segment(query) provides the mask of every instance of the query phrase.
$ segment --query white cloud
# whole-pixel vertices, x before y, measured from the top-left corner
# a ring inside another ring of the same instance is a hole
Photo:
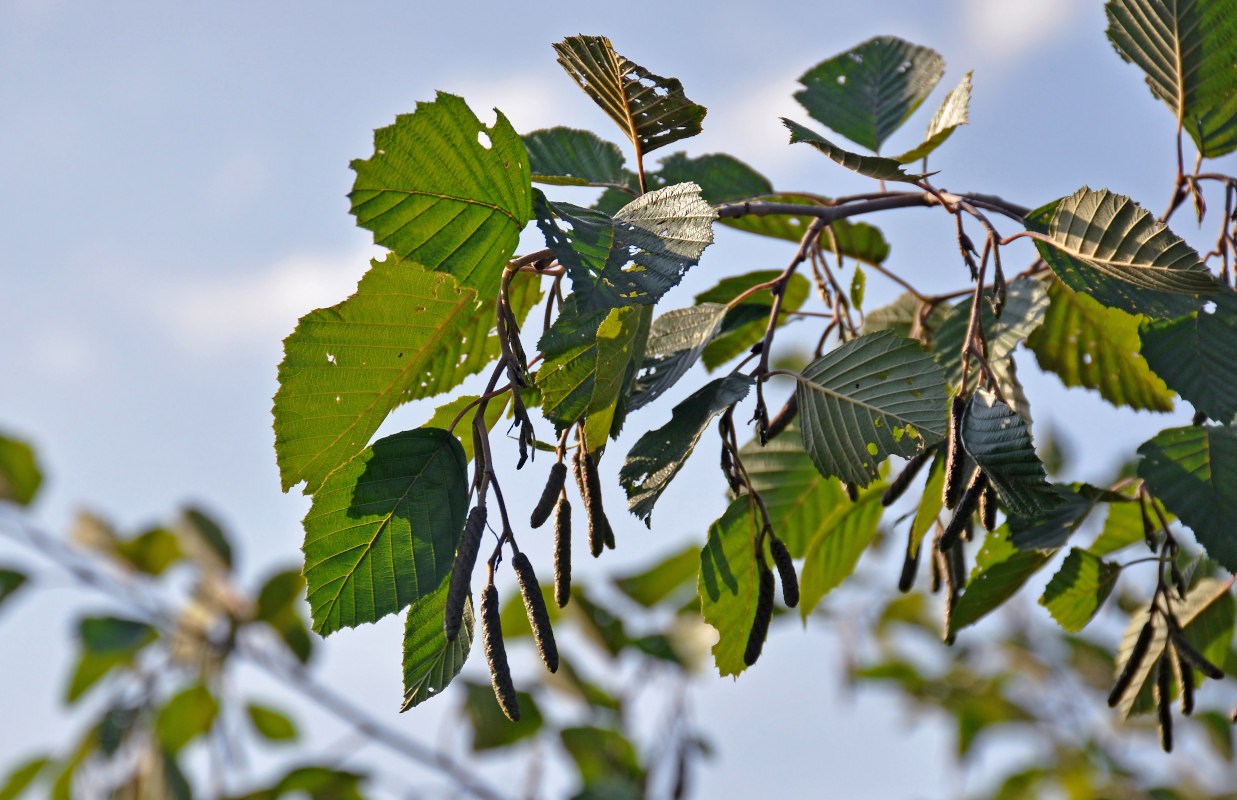
[[[967,40],[978,43],[979,49],[986,57],[1000,61],[1012,61],[1066,29],[1071,20],[1080,9],[1077,0],[965,0],[961,4],[961,14]]]

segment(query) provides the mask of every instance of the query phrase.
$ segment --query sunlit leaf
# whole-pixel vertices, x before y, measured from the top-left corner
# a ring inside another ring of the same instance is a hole
[[[806,87],[794,95],[813,118],[849,139],[873,151],[879,151],[885,139],[904,123],[931,92],[943,74],[945,60],[934,51],[891,36],[876,37],[815,66],[798,80]]]
[[[831,517],[831,524],[814,535],[806,549],[800,584],[801,597],[799,607],[800,616],[805,620],[827,593],[852,574],[859,558],[874,538],[883,510],[880,499],[886,487],[884,483],[878,482],[871,485],[853,504],[848,502],[839,507],[839,512]]]
[[[709,342],[717,336],[727,311],[725,304],[703,303],[688,308],[672,310],[660,315],[652,323],[644,359],[636,376],[629,405],[629,410],[635,410],[653,401],[671,387],[694,365]]]
[[[611,309],[598,328],[596,334],[596,359],[594,369],[595,376],[587,408],[584,436],[586,446],[591,452],[605,446],[608,437],[616,435],[622,424],[619,406],[625,404],[625,394],[634,379],[635,371],[642,360],[652,317],[652,309],[644,305]]]
[[[1150,367],[1171,389],[1213,419],[1226,423],[1237,417],[1237,294],[1227,290],[1213,297],[1214,307],[1209,304],[1203,309],[1181,319],[1145,323],[1139,327],[1143,356]]]
[[[532,181],[545,184],[563,185],[618,187],[625,189],[630,187],[632,176],[624,167],[624,158],[618,146],[601,139],[591,132],[562,127],[535,131],[521,138],[529,158]]]
[[[517,133],[500,112],[494,126],[487,129],[459,97],[439,92],[435,102],[418,103],[415,113],[397,116],[395,124],[374,131],[375,154],[369,159],[351,162],[357,176],[350,197],[358,225],[373,232],[375,242],[391,250],[397,260],[418,262],[426,268],[451,274],[460,287],[473,289],[482,297],[492,297],[498,289],[504,267],[518,243],[519,233],[532,216],[532,195],[527,154]],[[489,146],[478,142],[483,134]]]
[[[969,122],[968,111],[971,92],[971,81],[972,73],[968,72],[954,89],[949,92],[940,105],[929,124],[923,142],[911,150],[897,157],[898,162],[907,163],[927,157],[949,138],[956,128]]]
[[[1059,504],[1059,496],[1047,481],[1044,467],[1034,449],[1027,421],[1006,404],[987,391],[976,391],[968,405],[963,420],[962,443],[967,453],[985,473],[999,494],[1002,503],[1015,515],[1033,517]]]
[[[718,630],[719,638],[711,650],[721,676],[737,675],[745,669],[744,653],[755,615],[757,599],[758,570],[754,545],[759,528],[756,523],[757,512],[752,499],[745,495],[733,501],[722,516],[710,526],[707,541],[700,554],[700,573],[698,588],[704,620]]]
[[[762,339],[766,329],[773,299],[766,289],[748,297],[726,312],[718,336],[705,347],[701,359],[707,370],[711,371],[746,351]],[[717,303],[728,304],[745,291],[759,284],[769,282],[779,277],[780,270],[763,270],[724,278],[713,288],[695,296],[695,303]],[[795,272],[783,290],[782,312],[779,318],[779,327],[790,321],[787,312],[798,310],[806,299],[810,289],[807,279]]]
[[[1019,550],[1010,541],[1010,529],[1008,524],[1004,524],[987,534],[966,587],[953,609],[948,625],[951,634],[971,625],[998,607],[1011,597],[1039,570],[1048,563],[1056,552],[1055,548],[1041,550],[1035,549]]]
[[[159,710],[155,725],[164,749],[173,756],[177,754],[194,739],[208,733],[214,724],[220,705],[209,689],[204,684],[197,684],[178,692]]]
[[[945,455],[939,449],[930,466],[923,493],[912,520],[910,536],[913,548],[920,547],[924,537],[936,521],[943,507],[943,492],[945,477],[944,463]]]
[[[1067,631],[1078,632],[1091,620],[1112,592],[1121,569],[1118,565],[1104,561],[1098,555],[1073,547],[1057,572],[1048,583],[1039,601],[1049,610],[1053,617]]]
[[[587,411],[593,392],[596,377],[597,355],[597,330],[612,310],[604,309],[587,312],[581,310],[579,297],[573,293],[566,298],[559,316],[539,340],[538,347],[545,358],[536,375],[535,382],[541,394],[541,405],[544,415],[561,428],[574,423]]]
[[[471,461],[473,457],[474,438],[472,434],[472,425],[476,416],[477,405],[470,405],[479,400],[479,395],[461,395],[436,409],[430,419],[425,423],[424,427],[450,429],[462,446],[466,461]],[[509,402],[509,398],[505,395],[490,400],[486,405],[485,420],[486,430],[492,430],[501,418]],[[449,428],[455,422],[454,430]]]
[[[867,486],[888,455],[912,456],[923,448],[945,437],[945,384],[939,367],[917,342],[884,331],[850,340],[807,366],[796,389],[805,448],[822,475],[835,476],[858,486]]]
[[[246,713],[255,730],[264,739],[270,742],[280,743],[296,741],[298,735],[296,727],[292,720],[284,714],[274,709],[262,705],[250,703],[246,705]]]
[[[25,791],[51,761],[48,757],[37,757],[23,762],[14,767],[7,777],[3,785],[0,785],[0,800],[15,800]]]
[[[924,178],[927,174],[910,174],[904,171],[902,164],[894,159],[859,154],[848,151],[838,146],[811,130],[786,118],[782,118],[782,122],[791,132],[790,143],[805,142],[842,166],[867,177],[882,180],[914,183]]]
[[[421,428],[385,437],[331,474],[316,495],[305,521],[305,573],[315,630],[322,635],[382,618],[436,591],[452,567],[455,549],[464,523],[468,491],[465,459],[458,441],[443,429]]]
[[[31,503],[42,481],[42,474],[30,445],[23,441],[0,434],[0,500],[9,500],[21,505],[27,505]]]
[[[440,693],[459,673],[469,654],[473,638],[475,621],[471,597],[465,600],[460,630],[453,640],[447,641],[443,621],[451,579],[449,574],[433,593],[420,598],[411,605],[406,618],[403,652],[404,699],[400,711],[405,711]]]
[[[700,564],[699,549],[692,544],[661,560],[643,571],[614,578],[614,583],[620,591],[643,607],[651,608],[674,593],[680,588],[697,576]]]
[[[1101,533],[1087,549],[1096,555],[1103,556],[1120,550],[1128,546],[1145,541],[1144,527],[1139,504],[1135,502],[1110,504]],[[1168,518],[1169,523],[1176,518],[1170,514]]]

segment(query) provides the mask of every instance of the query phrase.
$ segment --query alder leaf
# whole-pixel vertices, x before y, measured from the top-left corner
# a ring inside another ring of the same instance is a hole
[[[574,81],[605,111],[631,141],[640,156],[671,143],[700,133],[706,108],[688,100],[678,79],[660,77],[614,52],[608,37],[579,35],[568,37],[554,46],[560,64]]]
[[[943,74],[945,61],[937,52],[891,36],[874,38],[815,66],[798,79],[806,87],[794,95],[813,118],[849,139],[873,151],[879,151],[885,139],[904,123],[931,92]]]
[[[918,337],[911,335],[916,327],[915,322],[925,304],[908,291],[887,305],[874,309],[866,313],[861,331],[864,335],[890,329],[903,338],[913,339]],[[922,328],[928,335],[928,339],[933,341],[933,348],[936,359],[939,364],[946,357],[934,341],[936,332],[942,324],[956,313],[955,309],[936,304],[923,322]],[[961,340],[957,342],[960,349]]]
[[[637,573],[632,573],[613,578],[614,585],[628,597],[645,608],[651,608],[672,595],[676,595],[678,590],[697,577],[700,565],[699,549],[693,544],[685,547],[662,559],[652,566]]]
[[[1079,632],[1095,616],[1115,587],[1121,569],[1119,565],[1104,561],[1098,555],[1072,547],[1058,571],[1049,582],[1039,600],[1040,604],[1046,607],[1061,627],[1070,632]]]
[[[453,278],[389,256],[384,261],[374,261],[352,297],[331,308],[315,310],[301,319],[284,344],[285,354],[278,371],[279,388],[274,399],[275,446],[284,492],[304,479],[306,493],[314,493],[328,474],[363,449],[391,410],[411,400],[433,396],[457,386],[464,378],[481,370],[501,352],[497,337],[489,335],[495,318],[491,303],[479,304],[475,290],[458,288]],[[536,300],[535,282],[519,281],[518,285],[535,287],[519,304],[522,315]]]
[[[1125,196],[1084,187],[1073,194],[1028,215],[1028,229],[1041,231],[1048,241],[1036,240],[1036,249],[1063,282],[1073,290],[1086,292],[1103,305],[1156,318],[1174,318],[1196,311],[1204,302],[1200,296],[1214,294],[1220,288],[1195,251],[1146,210]],[[1037,219],[1050,214],[1047,224],[1041,226]]]
[[[472,461],[473,457],[474,438],[472,434],[472,425],[476,415],[476,406],[469,405],[479,400],[479,395],[462,395],[435,409],[434,414],[422,427],[447,429],[456,418],[460,417],[452,432],[461,445],[467,461]],[[492,430],[502,416],[509,402],[509,398],[505,395],[490,400],[486,406],[485,419],[485,430]]]
[[[701,359],[707,370],[711,371],[748,350],[763,338],[772,306],[772,295],[767,291],[761,291],[744,299],[726,312],[718,336],[705,347]],[[728,304],[753,286],[772,281],[782,273],[778,270],[764,270],[725,278],[714,287],[696,296],[695,303],[717,303]],[[778,324],[783,327],[790,319],[786,313],[798,310],[807,298],[810,288],[809,280],[794,272],[784,289]]]
[[[410,606],[406,617],[403,647],[403,674],[404,696],[400,713],[440,694],[460,672],[469,654],[474,633],[475,620],[471,596],[465,599],[460,630],[452,641],[447,640],[443,623],[451,577],[449,573],[435,591],[418,599]]]
[[[1189,134],[1204,157],[1216,158],[1237,149],[1237,76],[1231,66],[1237,62],[1237,3],[1232,0],[1178,0],[1168,3],[1151,0],[1112,0],[1105,5],[1109,26],[1106,34],[1121,58],[1140,67],[1154,96],[1164,101],[1173,112],[1180,126]]]
[[[691,307],[669,311],[656,318],[652,323],[644,359],[636,376],[628,406],[629,410],[635,410],[653,401],[671,387],[695,364],[708,344],[717,336],[727,310],[725,304],[703,303]]]
[[[616,435],[622,421],[618,412],[634,373],[633,362],[639,363],[648,334],[651,318],[651,310],[648,306],[612,309],[600,324],[596,334],[596,357],[593,386],[589,401],[585,426],[585,443],[590,452],[604,446],[609,436]]]
[[[1060,504],[1061,497],[1047,481],[1044,467],[1034,449],[1027,421],[1006,403],[984,389],[973,394],[963,417],[962,444],[967,453],[983,471],[997,491],[1003,505],[1017,516],[1034,517]]]
[[[1010,540],[1010,527],[1007,522],[986,535],[965,589],[955,605],[948,622],[950,635],[974,624],[1014,595],[1030,578],[1050,561],[1058,548],[1036,549],[1019,549]]]
[[[1209,556],[1230,572],[1237,572],[1237,436],[1237,428],[1211,425],[1166,429],[1137,448],[1142,460],[1138,466],[1138,475],[1145,480],[1150,492],[1192,530],[1198,543]]]
[[[629,511],[650,526],[653,506],[684,464],[715,415],[746,397],[755,379],[738,372],[727,376],[710,382],[674,407],[670,421],[662,427],[645,433],[630,450],[619,474],[619,480],[627,494]]]
[[[562,127],[533,131],[521,138],[529,158],[531,180],[540,184],[607,187],[631,191],[634,176],[624,168],[624,158],[618,146],[601,139],[591,132]]]
[[[866,223],[841,219],[831,223],[819,239],[822,249],[867,263],[879,265],[889,256],[890,248],[879,229]],[[813,219],[811,215],[760,214],[746,214],[741,216],[720,218],[719,222],[729,227],[759,235],[799,243]],[[771,194],[749,198],[750,202],[822,206],[826,204],[825,198],[802,194]]]
[[[879,465],[890,455],[909,457],[944,438],[946,414],[945,383],[940,369],[917,342],[901,338],[888,330],[850,340],[805,367],[796,388],[805,449],[822,475],[835,476],[862,488],[878,476]]]
[[[0,604],[2,604],[25,584],[28,579],[27,575],[19,571],[5,568],[0,568]]]
[[[1027,337],[1027,346],[1034,353],[1041,369],[1056,374],[1066,386],[1093,389],[1115,406],[1125,405],[1138,410],[1170,411],[1173,407],[1173,394],[1140,353],[1138,337],[1139,318],[1122,311],[1104,306],[1084,293],[1074,291],[1057,279],[1048,288],[1049,304],[1041,325]]]
[[[790,143],[805,142],[845,168],[874,179],[914,183],[934,173],[924,174],[909,174],[904,171],[901,163],[893,159],[874,156],[867,156],[847,151],[807,128],[786,118],[782,118],[782,122],[791,132]]]
[[[800,616],[805,620],[826,594],[852,574],[860,557],[875,537],[883,509],[880,499],[887,485],[881,482],[876,482],[863,492],[854,503],[847,502],[832,519],[829,526],[816,532],[806,548],[800,584],[801,597],[799,607]]]
[[[710,526],[707,541],[700,554],[700,568],[698,588],[704,620],[718,631],[720,637],[711,650],[721,677],[740,674],[745,668],[744,653],[755,616],[757,598],[758,568],[755,555],[755,543],[759,528],[756,521],[758,512],[752,499],[745,495],[733,501],[722,516]]]
[[[1011,357],[1014,351],[1041,322],[1050,302],[1042,282],[1032,279],[1018,279],[1008,285],[1005,304],[999,319],[991,308],[992,292],[985,292],[980,317],[987,349],[988,363],[1000,377],[1008,381],[1012,372]],[[935,329],[933,337],[933,354],[945,373],[947,385],[955,390],[961,382],[962,370],[961,351],[966,334],[974,298],[967,298],[951,309]],[[977,386],[978,372],[972,365],[970,387]]]
[[[324,636],[338,629],[375,621],[435,592],[452,569],[455,549],[463,527],[468,497],[466,462],[460,443],[446,430],[421,428],[384,437],[332,473],[316,494],[305,520],[305,574],[314,630]]]
[[[744,162],[726,154],[712,154],[691,158],[683,152],[677,152],[659,160],[661,168],[646,177],[649,190],[690,182],[699,186],[702,199],[713,205],[725,202],[772,194],[773,188],[769,180]]]
[[[1144,543],[1145,537],[1142,513],[1138,502],[1113,502],[1110,506],[1101,532],[1087,550],[1096,555],[1101,556],[1110,554],[1131,545]],[[1170,524],[1176,517],[1167,513],[1167,520]]]
[[[351,162],[358,176],[349,195],[358,224],[374,233],[374,242],[389,249],[401,260],[416,261],[429,269],[452,274],[460,286],[475,289],[481,297],[491,297],[498,290],[503,268],[517,246],[519,234],[532,215],[532,194],[527,155],[518,135],[499,111],[495,125],[486,129],[460,97],[440,92],[433,103],[418,103],[415,113],[397,116],[395,124],[374,131],[375,153],[370,159]],[[478,141],[482,133],[490,144],[487,148]]]
[[[42,475],[33,450],[26,442],[0,434],[0,500],[8,500],[24,506],[32,502],[42,481]]]
[[[1172,390],[1213,419],[1230,423],[1237,415],[1237,293],[1225,291],[1213,297],[1214,307],[1210,304],[1186,317],[1168,321],[1156,321],[1142,324],[1139,328],[1143,356],[1150,367]]]
[[[972,73],[968,71],[961,81],[944,99],[929,124],[923,142],[895,159],[901,163],[909,163],[926,157],[946,141],[958,126],[969,123],[968,112],[971,90]]]

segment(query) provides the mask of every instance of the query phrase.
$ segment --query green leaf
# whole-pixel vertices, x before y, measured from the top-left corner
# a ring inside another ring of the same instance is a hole
[[[535,131],[521,138],[528,155],[532,181],[545,184],[629,188],[632,176],[624,167],[624,158],[618,146],[603,140],[591,132],[562,127]]]
[[[212,569],[221,568],[227,572],[233,565],[233,551],[229,538],[221,525],[199,508],[189,507],[183,511],[180,528],[182,539],[191,555],[199,564],[207,565]]]
[[[678,152],[660,160],[661,170],[648,176],[648,187],[654,189],[689,182],[697,184],[704,200],[713,205],[731,201],[772,194],[773,188],[768,179],[743,162],[726,154],[713,154],[690,158],[684,152]]]
[[[1004,524],[987,534],[964,592],[958,600],[949,619],[949,630],[952,634],[975,623],[1009,599],[1040,569],[1048,563],[1056,552],[1056,548],[1019,550],[1010,542],[1010,525]]]
[[[48,757],[38,757],[25,761],[17,766],[10,772],[6,781],[0,788],[0,800],[14,800],[22,794],[39,775],[46,766],[52,762]]]
[[[923,307],[923,302],[908,292],[901,295],[889,304],[870,311],[865,315],[861,333],[868,334],[890,329],[903,338],[919,338],[911,335],[916,327],[915,323]],[[958,312],[954,309],[936,305],[921,326],[929,332],[935,332],[945,320],[952,318]],[[941,362],[942,356],[938,351],[937,360]]]
[[[571,77],[611,118],[631,141],[640,155],[699,133],[706,109],[686,98],[680,81],[654,74],[616,53],[607,37],[578,35],[566,37],[562,42],[554,45],[559,62]]]
[[[831,223],[819,239],[822,249],[871,264],[880,264],[888,257],[890,249],[880,230],[870,224],[842,219]],[[760,214],[746,214],[742,216],[721,218],[719,222],[730,227],[751,233],[798,243],[814,219],[811,215]],[[795,194],[773,194],[750,198],[752,203],[769,203],[825,206],[825,199],[811,195]]]
[[[968,72],[959,83],[944,99],[929,124],[923,142],[895,159],[901,163],[908,163],[927,157],[949,138],[956,128],[969,122],[968,111],[971,89],[972,72]]]
[[[532,195],[527,154],[518,135],[500,111],[494,126],[486,129],[461,98],[440,91],[435,102],[417,104],[416,113],[397,116],[395,124],[374,131],[375,154],[369,159],[351,162],[357,176],[350,197],[357,224],[373,232],[375,243],[392,250],[397,260],[418,262],[426,268],[451,274],[460,287],[474,289],[480,297],[492,297],[498,290],[503,269],[517,246],[519,234],[532,216]],[[486,147],[478,141],[483,133],[490,146]]]
[[[24,506],[31,503],[42,481],[42,474],[31,446],[23,441],[0,434],[0,500],[8,500]]]
[[[598,347],[596,331],[612,310],[604,309],[587,312],[581,311],[579,295],[571,294],[566,298],[559,316],[541,338],[538,347],[545,359],[536,374],[535,383],[541,394],[541,405],[544,415],[561,429],[580,419],[588,409],[595,385]]]
[[[1082,629],[1095,615],[1114,589],[1121,566],[1104,561],[1098,555],[1073,547],[1058,571],[1049,582],[1039,601],[1065,630],[1076,633]]]
[[[1226,426],[1192,426],[1164,430],[1137,449],[1143,458],[1138,467],[1138,475],[1144,479],[1151,493],[1193,530],[1196,539],[1209,556],[1231,572],[1237,571],[1237,429]]]
[[[538,198],[537,223],[550,247],[565,268],[584,311],[638,304],[654,304],[681,280],[688,269],[698,262],[704,250],[713,241],[712,222],[718,217],[714,209],[702,199],[697,184],[683,183],[646,193],[618,210],[614,216],[564,203],[544,203]],[[565,233],[554,217],[571,226]]]
[[[848,341],[806,367],[796,388],[805,448],[822,475],[835,476],[858,486],[866,486],[878,473],[879,466],[890,454],[908,457],[945,437],[945,383],[940,369],[918,343],[885,331]]]
[[[473,457],[474,438],[472,434],[472,425],[476,415],[476,406],[468,407],[479,399],[479,395],[461,395],[436,409],[424,427],[431,428],[449,429],[460,443],[464,452],[466,461],[471,461]],[[501,418],[509,402],[509,398],[505,395],[491,400],[487,403],[485,415],[485,428],[491,431]],[[449,428],[459,415],[459,420],[455,425],[453,430]]]
[[[596,335],[596,360],[594,368],[594,380],[588,404],[584,433],[585,443],[590,452],[603,448],[609,436],[616,436],[622,424],[619,406],[625,403],[625,394],[629,389],[636,368],[643,356],[643,351],[649,333],[652,311],[649,307],[638,306],[612,309],[598,327]]]
[[[498,354],[498,339],[487,337],[495,316],[490,304],[479,305],[475,291],[458,288],[450,276],[426,271],[419,266],[390,257],[376,262],[361,280],[355,295],[331,308],[314,311],[301,319],[295,331],[285,341],[285,356],[278,369],[279,388],[274,401],[276,448],[284,492],[304,479],[307,493],[316,492],[328,474],[363,449],[391,410],[413,399],[432,396],[458,385],[466,376],[478,372]]]
[[[683,549],[661,560],[652,566],[640,572],[614,578],[614,582],[618,589],[637,603],[646,608],[651,608],[673,594],[680,588],[696,577],[700,566],[699,551],[694,545],[689,545]]]
[[[772,306],[772,296],[762,291],[745,299],[725,313],[719,335],[704,348],[701,358],[707,370],[711,371],[748,350],[763,338]],[[695,296],[695,303],[717,303],[728,304],[745,291],[756,285],[774,280],[781,274],[779,270],[764,270],[725,278],[711,289]],[[787,312],[798,310],[806,299],[811,286],[806,278],[794,272],[783,291],[782,313],[778,321],[780,328],[788,322]]]
[[[707,345],[719,332],[727,310],[725,304],[703,303],[690,307],[666,312],[653,321],[643,361],[634,382],[628,410],[635,410],[653,401],[678,381],[696,362]]]
[[[464,708],[472,728],[472,751],[479,752],[505,747],[535,735],[543,727],[543,717],[532,695],[517,691],[517,699],[521,713],[519,722],[512,722],[504,714],[496,701],[491,684],[482,684],[465,681],[466,694]]]
[[[1056,498],[1054,507],[1047,511],[1033,516],[1010,515],[1008,520],[1010,531],[1009,539],[1012,545],[1021,550],[1037,549],[1044,550],[1056,549],[1064,545],[1094,508],[1099,498],[1057,486],[1053,487]]]
[[[212,727],[219,712],[219,704],[205,685],[197,684],[185,689],[173,696],[158,712],[155,727],[164,749],[173,757],[194,739],[208,733]]]
[[[475,621],[471,596],[466,598],[459,633],[452,642],[446,639],[443,621],[451,579],[449,573],[433,593],[420,598],[410,606],[406,619],[403,652],[404,697],[400,712],[405,711],[440,693],[459,673],[469,654],[473,638]]]
[[[874,179],[914,183],[928,176],[928,174],[908,174],[903,169],[903,165],[894,159],[857,154],[839,147],[813,131],[786,118],[782,118],[782,122],[791,132],[790,143],[805,142],[845,168]]]
[[[268,741],[279,743],[295,741],[298,737],[297,729],[293,721],[283,713],[266,706],[251,703],[246,705],[246,712],[253,727],[262,738]]]
[[[762,447],[756,439],[741,447],[741,457],[754,489],[764,501],[775,533],[786,545],[792,557],[801,558],[806,553],[809,543],[832,529],[837,519],[846,514],[852,505],[838,479],[822,476],[804,449],[797,427],[792,422],[783,433]]]
[[[291,769],[269,788],[257,791],[231,800],[278,800],[286,795],[292,794],[296,797],[311,800],[365,800],[359,789],[364,775],[315,766],[307,766]]]
[[[1232,421],[1237,415],[1237,293],[1226,291],[1213,297],[1214,307],[1209,311],[1205,308],[1181,319],[1145,323],[1139,327],[1143,355],[1152,370],[1173,390],[1211,418],[1223,422]]]
[[[1093,554],[1103,556],[1137,543],[1143,543],[1145,538],[1141,512],[1137,502],[1111,503],[1100,534],[1088,549]],[[1169,523],[1175,518],[1169,514]]]
[[[902,125],[932,91],[944,72],[945,60],[934,51],[891,36],[874,38],[815,66],[798,80],[806,87],[794,95],[813,118],[851,140],[874,151],[879,151],[885,139]]]
[[[4,568],[0,568],[0,605],[24,585],[28,579],[24,573],[14,570]]]
[[[865,295],[866,280],[866,276],[862,269],[856,266],[852,279],[849,294],[851,305],[856,309],[861,311]]]
[[[300,611],[305,594],[306,582],[300,571],[289,570],[276,573],[266,580],[259,591],[255,611],[255,620],[269,625],[301,663],[306,663],[312,654],[313,642]]]
[[[1198,309],[1203,302],[1199,295],[1215,294],[1219,287],[1196,252],[1150,213],[1125,196],[1084,187],[1071,196],[1059,199],[1043,232],[1049,241],[1035,241],[1040,254],[1063,282],[1072,289],[1088,293],[1103,305],[1156,318],[1177,318]],[[1036,231],[1036,223],[1028,221],[1028,227]]]
[[[925,535],[937,520],[943,506],[943,492],[945,477],[944,463],[946,454],[938,450],[937,455],[933,458],[921,498],[912,521],[910,534],[913,548],[919,548]]]
[[[1105,307],[1086,294],[1073,291],[1060,281],[1053,281],[1048,289],[1049,306],[1041,324],[1027,338],[1027,346],[1034,353],[1041,369],[1056,374],[1066,386],[1080,386],[1097,390],[1104,399],[1117,406],[1123,405],[1140,410],[1170,411],[1173,407],[1173,395],[1162,379],[1151,371],[1139,350],[1138,332],[1139,318],[1116,309]]]
[[[1003,504],[1015,515],[1033,517],[1059,504],[1060,498],[1047,480],[1043,465],[1035,452],[1026,420],[994,395],[984,390],[974,393],[963,417],[962,444],[966,451],[987,476],[997,491]]]
[[[590,726],[562,729],[560,736],[564,747],[575,763],[585,787],[603,787],[609,791],[584,796],[598,800],[620,800],[624,798],[636,800],[644,795],[640,789],[644,775],[635,746],[617,731]],[[615,783],[622,787],[616,790]]]
[[[653,506],[684,464],[715,415],[746,397],[755,379],[740,373],[732,373],[726,377],[712,381],[675,406],[669,423],[643,435],[630,450],[618,478],[627,493],[629,510],[650,526]]]
[[[165,528],[153,528],[131,539],[117,542],[114,547],[116,554],[122,558],[127,565],[148,575],[159,576],[169,567],[181,559],[183,555],[179,542],[175,534]]]
[[[82,652],[66,693],[66,703],[74,703],[113,669],[131,664],[140,650],[158,639],[158,633],[153,627],[141,622],[113,617],[82,618],[79,624],[79,633],[82,645]]]
[[[745,668],[744,653],[755,615],[757,596],[758,571],[754,545],[759,528],[756,522],[757,511],[751,498],[745,495],[733,501],[722,516],[710,526],[707,541],[700,554],[700,572],[698,588],[704,620],[718,631],[719,639],[712,649],[715,663],[722,677],[740,674]]]
[[[336,630],[378,620],[436,591],[452,568],[454,553],[464,523],[468,494],[465,457],[457,439],[442,429],[421,428],[384,437],[332,474],[316,494],[305,520],[305,574],[315,631],[325,636]]]
[[[880,499],[886,487],[882,482],[875,482],[855,502],[841,507],[842,513],[834,516],[829,527],[816,533],[807,546],[800,584],[801,597],[799,608],[800,615],[805,620],[827,593],[840,584],[854,571],[859,558],[874,538],[883,510]]]
[[[992,312],[992,292],[985,292],[980,317],[987,349],[987,359],[994,372],[1007,379],[1012,371],[1010,360],[1014,351],[1040,324],[1049,305],[1049,299],[1042,282],[1032,279],[1020,279],[1008,284],[1005,305],[999,318]],[[961,354],[974,298],[968,298],[951,309],[935,330],[933,345],[934,356],[945,372],[946,381],[952,390],[961,384],[962,368]],[[970,388],[977,386],[978,370],[972,364]]]
[[[1216,158],[1237,149],[1237,77],[1231,67],[1237,60],[1237,3],[1230,0],[1177,0],[1169,3],[1152,0],[1112,0],[1105,5],[1109,24],[1107,36],[1122,59],[1141,67],[1153,95],[1164,101],[1173,112],[1180,126],[1189,134],[1204,157]]]

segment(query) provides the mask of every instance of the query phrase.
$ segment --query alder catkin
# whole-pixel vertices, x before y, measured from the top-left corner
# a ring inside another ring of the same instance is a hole
[[[746,666],[752,666],[760,656],[767,635],[773,612],[774,580],[773,575],[762,557],[757,560],[759,578],[757,602],[752,627],[749,634],[744,654],[744,662]]]
[[[904,593],[909,592],[913,585],[916,575],[922,547],[915,547],[913,529],[908,535],[907,546],[901,573],[899,578],[898,587],[899,591]]]
[[[958,502],[953,515],[937,543],[941,551],[948,551],[961,537],[971,516],[975,511],[981,496],[989,483],[987,477],[981,470],[976,470],[970,484]]]
[[[520,710],[507,659],[501,630],[499,602],[497,590],[491,580],[484,590],[482,600],[482,620],[484,649],[489,667],[494,693],[500,707],[507,718],[514,722],[520,720]]]
[[[961,444],[962,420],[967,402],[960,396],[954,396],[951,401],[945,468],[945,478],[943,486],[943,503],[947,509],[954,509],[963,491],[965,478],[963,472],[966,456]]]
[[[998,509],[998,497],[995,488],[989,483],[980,498],[979,515],[984,529],[988,531],[993,531],[996,527],[996,517]]]
[[[907,489],[924,465],[935,453],[935,449],[929,449],[912,457],[897,477],[884,492],[881,498],[881,504],[886,507],[896,502]]]
[[[799,586],[795,569],[791,556],[785,544],[775,536],[770,536],[769,541],[771,554],[779,576],[782,586],[783,599],[787,607],[793,608],[799,603]]]
[[[1158,662],[1155,691],[1160,737],[1162,749],[1166,752],[1171,752],[1173,747],[1172,730],[1171,695],[1170,679],[1171,667],[1168,662],[1168,657],[1166,653]]]
[[[461,626],[464,603],[471,592],[470,583],[486,521],[486,511],[484,506],[476,506],[470,511],[456,551],[444,612],[444,631],[448,641],[454,641]]]
[[[564,486],[566,475],[566,464],[559,460],[552,465],[542,494],[530,517],[530,526],[535,529],[540,527],[546,522],[554,508]]]
[[[614,536],[602,504],[600,478],[592,458],[581,449],[577,451],[574,461],[577,481],[585,507],[586,515],[588,520],[590,550],[593,557],[598,557],[605,546],[614,547]]]
[[[557,672],[559,657],[553,632],[540,586],[530,561],[523,552],[519,552],[512,559],[512,566],[516,573],[527,615],[537,648],[543,662],[551,673]]]
[[[1170,623],[1170,636],[1174,647],[1184,660],[1188,662],[1209,678],[1216,680],[1222,680],[1226,674],[1204,656],[1189,642],[1174,621]]]
[[[559,607],[565,607],[569,601],[571,590],[571,509],[568,501],[564,495],[560,499],[555,511],[555,555],[554,559],[555,601]]]
[[[1154,631],[1154,626],[1149,618],[1141,630],[1130,652],[1129,657],[1118,676],[1108,696],[1107,701],[1109,707],[1116,707],[1123,697],[1148,650]]]
[[[1194,708],[1194,674],[1193,667],[1181,656],[1179,648],[1173,647],[1177,670],[1180,674],[1181,702],[1181,708],[1183,716],[1190,716]]]

